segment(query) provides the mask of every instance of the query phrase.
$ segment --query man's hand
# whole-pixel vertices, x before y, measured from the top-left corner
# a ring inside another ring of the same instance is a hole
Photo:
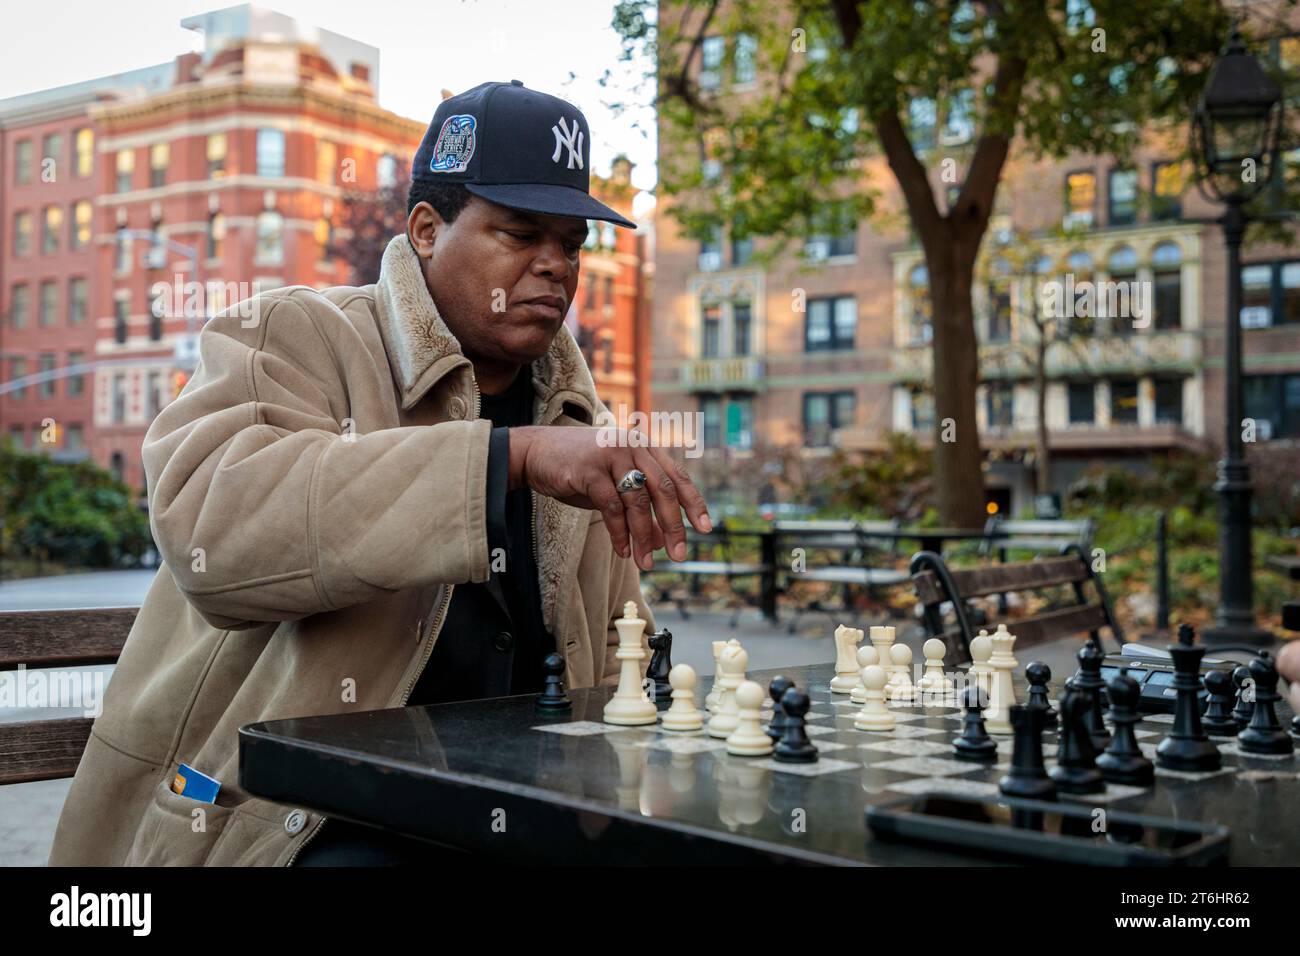
[[[618,553],[625,558],[634,553],[637,565],[645,571],[652,565],[652,551],[664,546],[672,560],[684,560],[687,554],[682,510],[697,530],[707,534],[712,528],[705,501],[684,468],[662,448],[648,446],[642,435],[636,448],[624,430],[566,427],[529,426],[510,429],[509,487],[528,487],[572,506],[600,512]],[[620,494],[615,485],[633,468],[641,470],[647,478],[644,488]]]
[[[1279,674],[1290,683],[1289,699],[1293,712],[1300,714],[1300,641],[1293,640],[1289,643],[1278,653],[1276,661]]]

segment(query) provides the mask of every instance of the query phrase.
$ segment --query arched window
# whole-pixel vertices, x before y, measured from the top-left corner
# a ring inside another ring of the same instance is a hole
[[[1094,261],[1090,254],[1080,249],[1068,254],[1066,261],[1067,273],[1073,277],[1074,287],[1074,314],[1071,320],[1071,329],[1075,334],[1090,335],[1095,331],[1096,299],[1091,282],[1093,277]]]
[[[1172,242],[1162,242],[1152,250],[1154,321],[1155,328],[1159,330],[1178,329],[1182,327],[1181,312],[1182,255],[1179,246]]]
[[[258,264],[271,265],[278,265],[283,263],[283,217],[275,210],[268,210],[258,215],[256,222],[256,236],[255,259]]]
[[[911,305],[911,313],[909,327],[909,337],[912,344],[929,343],[932,338],[932,305],[929,287],[928,269],[923,263],[914,267],[909,274],[909,289]]]
[[[1112,278],[1118,275],[1130,275],[1136,273],[1137,263],[1137,255],[1131,246],[1123,245],[1113,249],[1108,259],[1108,270]]]
[[[1134,297],[1137,293],[1137,255],[1130,245],[1122,245],[1113,249],[1107,261],[1110,286],[1098,290],[1098,309],[1104,306],[1106,315],[1110,316],[1112,330],[1117,334],[1130,334],[1135,331],[1134,319],[1137,318]],[[1151,316],[1142,316],[1144,324],[1149,323]]]

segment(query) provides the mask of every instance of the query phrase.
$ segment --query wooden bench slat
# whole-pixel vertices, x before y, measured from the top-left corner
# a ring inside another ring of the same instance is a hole
[[[1104,610],[1098,602],[1061,608],[1031,617],[1007,622],[1008,629],[1016,635],[1016,649],[1055,639],[1067,634],[1085,632],[1107,626],[1107,618]]]
[[[1017,564],[995,565],[951,571],[953,582],[963,597],[976,597],[1085,581],[1088,577],[1087,566],[1076,556],[1067,556]]]
[[[12,669],[21,663],[27,667],[74,666],[116,662],[137,615],[139,607],[59,610],[0,611],[0,670]]]
[[[60,719],[0,725],[0,785],[70,777],[75,773],[88,740],[93,720],[89,718],[66,718]]]

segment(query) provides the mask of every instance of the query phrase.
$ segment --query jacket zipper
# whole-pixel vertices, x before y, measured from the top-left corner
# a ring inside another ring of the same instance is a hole
[[[401,695],[398,706],[404,707],[430,657],[444,617],[449,607],[454,585],[446,584],[443,599],[435,615],[430,630],[430,640],[428,646],[422,654],[419,665]],[[286,867],[292,866],[305,847],[316,837],[328,818],[323,816],[286,862]],[[478,385],[471,372],[471,380],[474,396],[474,412],[471,420],[477,420],[481,411],[481,395]],[[534,535],[534,553],[536,561],[536,544]]]

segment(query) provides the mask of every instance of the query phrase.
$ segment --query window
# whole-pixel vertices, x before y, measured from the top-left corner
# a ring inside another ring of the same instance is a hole
[[[133,150],[119,150],[116,155],[115,166],[116,171],[115,188],[118,193],[129,191],[132,187],[132,179],[134,171],[134,163],[135,159]]]
[[[20,424],[10,426],[9,437],[12,444],[15,449],[23,449],[25,440],[24,426]]]
[[[55,394],[56,379],[52,375],[56,366],[56,356],[52,353],[42,353],[38,361],[38,372],[43,376],[38,385],[38,394],[41,399],[46,400],[53,398]]]
[[[26,256],[31,252],[32,228],[31,214],[27,212],[17,212],[14,219],[14,229],[13,248],[16,256]]]
[[[1012,324],[1010,288],[1003,281],[988,285],[988,325],[987,342],[1005,342],[1010,340]]]
[[[1068,420],[1070,425],[1092,425],[1095,421],[1095,388],[1092,382],[1070,382],[1067,387]]]
[[[19,284],[12,287],[10,310],[10,324],[13,329],[20,329],[27,327],[30,308],[30,298],[29,287],[25,284]]]
[[[702,55],[701,68],[698,79],[699,88],[704,91],[712,91],[718,89],[721,84],[721,70],[725,56],[725,38],[721,36],[712,36],[703,38],[701,49]]]
[[[316,180],[327,185],[334,185],[336,180],[336,173],[338,165],[338,154],[336,144],[325,140],[319,140],[317,144],[316,163]]]
[[[163,333],[163,321],[166,315],[166,301],[164,295],[159,295],[151,299],[149,314],[149,339],[156,342],[161,340]]]
[[[698,267],[701,272],[717,271],[722,266],[721,255],[722,244],[721,235],[721,228],[715,231],[713,237],[700,241],[700,250],[698,258]]]
[[[38,322],[43,327],[51,327],[57,324],[58,292],[58,286],[54,280],[46,280],[40,284]]]
[[[854,345],[857,317],[856,298],[850,296],[844,297],[809,300],[805,326],[805,351],[809,352],[851,349]]]
[[[990,429],[1011,429],[1014,424],[1014,393],[1012,383],[1004,382],[993,382],[986,385],[985,391],[987,422]]]
[[[1157,162],[1152,165],[1152,220],[1179,219],[1182,213],[1181,198],[1184,190],[1186,178],[1183,164],[1175,162]]]
[[[604,276],[602,279],[602,302],[605,310],[611,310],[614,304],[613,285],[613,280],[611,276]]]
[[[911,426],[914,431],[927,432],[934,428],[934,400],[932,392],[919,388],[909,388],[910,404]]]
[[[856,223],[835,232],[827,216],[818,216],[823,225],[813,227],[819,230],[805,241],[805,256],[815,261],[836,257],[846,257],[856,255]]]
[[[1107,267],[1110,282],[1121,284],[1124,291],[1116,293],[1115,301],[1119,311],[1126,314],[1110,315],[1112,330],[1117,334],[1131,334],[1135,331],[1134,320],[1134,300],[1131,293],[1137,286],[1129,284],[1137,281],[1137,255],[1131,246],[1123,245],[1113,250],[1108,258]],[[1110,296],[1099,292],[1098,305],[1105,303],[1109,311]]]
[[[71,424],[66,427],[65,436],[65,448],[69,451],[80,451],[84,449],[84,430],[82,424]]]
[[[721,446],[721,399],[717,396],[700,396],[700,411],[702,419],[702,443],[705,448],[715,448]]]
[[[114,301],[114,339],[117,344],[125,344],[128,335],[129,300],[125,298],[119,298]]]
[[[1182,325],[1181,316],[1181,251],[1175,243],[1165,242],[1156,246],[1152,253],[1153,275],[1153,295],[1155,312],[1154,323],[1155,328],[1161,330],[1179,329]]]
[[[157,416],[162,406],[162,376],[160,372],[152,371],[147,374],[145,394],[146,408],[145,406],[146,420],[151,421]]]
[[[1094,269],[1093,258],[1086,252],[1079,249],[1067,256],[1066,265],[1068,272],[1074,276],[1075,292],[1074,315],[1069,321],[1072,332],[1079,335],[1091,335],[1095,330],[1095,295],[1093,301],[1093,307],[1089,306],[1087,298]]]
[[[1096,194],[1096,177],[1092,171],[1078,171],[1066,174],[1065,187],[1065,197],[1066,213],[1063,224],[1065,228],[1089,227],[1093,226]]]
[[[732,304],[733,342],[732,354],[736,356],[748,356],[750,352],[751,314],[751,304],[747,302],[737,302]]]
[[[87,314],[87,280],[82,277],[75,277],[68,280],[68,323],[73,326],[84,324]]]
[[[226,133],[215,133],[208,135],[206,143],[206,154],[209,179],[218,179],[223,177],[226,172],[228,142]]]
[[[48,206],[43,209],[42,216],[42,227],[41,248],[42,254],[50,254],[57,253],[59,245],[59,237],[63,228],[63,210],[57,206]]]
[[[66,379],[66,389],[68,397],[76,397],[82,395],[84,391],[85,378],[84,373],[76,372],[68,375]],[[83,364],[85,360],[85,354],[81,352],[68,352],[67,357],[67,368],[74,368]]]
[[[1279,321],[1283,323],[1295,323],[1300,322],[1300,262],[1279,263],[1279,271],[1281,306]]]
[[[919,152],[930,150],[935,146],[937,115],[935,100],[928,98],[919,98],[911,101],[909,105],[909,123],[911,130],[910,136],[915,150]]]
[[[1158,378],[1153,381],[1154,403],[1154,416],[1157,423],[1181,424],[1183,420],[1183,380],[1179,378]]]
[[[127,236],[125,227],[119,227],[116,235],[114,271],[119,274],[129,272],[131,268],[131,258],[132,244],[131,239]]]
[[[376,182],[379,189],[390,189],[395,187],[397,183],[397,162],[395,157],[390,154],[384,154],[378,158],[376,166]]]
[[[909,344],[926,344],[931,341],[932,335],[931,303],[928,288],[928,268],[923,265],[917,265],[911,271],[908,281],[912,308],[909,325]]]
[[[748,450],[752,447],[753,429],[753,416],[752,401],[749,396],[733,396],[728,399],[726,405],[726,426],[725,441],[728,448],[740,450]]]
[[[319,261],[326,263],[332,261],[332,225],[328,219],[322,217],[316,221],[314,236],[318,246]]]
[[[734,268],[748,264],[752,260],[753,246],[753,238],[738,238],[732,237],[731,242],[731,263]]]
[[[119,451],[114,451],[111,456],[110,463],[110,469],[112,473],[118,481],[122,481],[124,477],[125,460],[123,454]]]
[[[703,307],[701,330],[701,358],[715,358],[720,356],[721,338],[721,306],[717,304],[710,304]]]
[[[62,148],[62,136],[57,133],[50,133],[43,137],[42,144],[42,161],[43,167],[46,161],[52,161],[56,177],[58,172],[58,164],[61,160]]]
[[[803,397],[803,418],[805,445],[809,447],[826,447],[830,445],[831,433],[836,429],[854,424],[856,394],[850,391],[840,392],[806,393]]]
[[[79,178],[89,178],[93,172],[94,150],[94,134],[90,128],[80,128],[74,135],[75,165],[75,175]]]
[[[150,147],[150,187],[157,188],[165,185],[167,170],[170,160],[170,149],[168,143],[156,143]]]
[[[112,402],[111,409],[111,422],[116,423],[121,423],[125,421],[126,401],[126,376],[121,373],[113,375],[111,395]],[[115,460],[114,471],[120,475],[120,453],[114,453]]]
[[[756,77],[756,64],[757,42],[754,36],[742,33],[737,35],[734,57],[734,63],[733,82],[738,85],[743,85],[753,83]]]
[[[1138,204],[1138,174],[1136,170],[1128,169],[1116,169],[1109,172],[1108,187],[1108,217],[1110,225],[1123,225],[1135,223]]]
[[[256,175],[263,177],[283,177],[285,173],[285,136],[283,130],[271,129],[258,129],[256,137]]]
[[[222,256],[223,244],[226,232],[224,216],[219,212],[214,212],[209,215],[207,238],[207,259],[217,259]]]
[[[283,261],[283,217],[277,212],[268,210],[258,216],[256,222],[256,235],[255,259],[258,264],[280,265]]]
[[[92,236],[92,203],[88,200],[82,200],[75,203],[73,207],[73,219],[71,235],[71,249],[76,250],[83,250],[89,246]]]
[[[1110,386],[1111,398],[1111,419],[1113,424],[1136,424],[1138,420],[1138,382],[1134,379],[1117,379],[1112,381]]]
[[[1246,376],[1243,380],[1243,403],[1245,414],[1257,423],[1257,437],[1263,440],[1300,438],[1300,373]]]
[[[27,361],[23,358],[10,358],[10,382],[15,382],[27,376]],[[27,386],[23,385],[14,388],[9,394],[10,398],[14,400],[22,400],[26,398]]]
[[[32,141],[28,139],[16,141],[14,149],[14,185],[25,185],[31,182],[32,176]]]

